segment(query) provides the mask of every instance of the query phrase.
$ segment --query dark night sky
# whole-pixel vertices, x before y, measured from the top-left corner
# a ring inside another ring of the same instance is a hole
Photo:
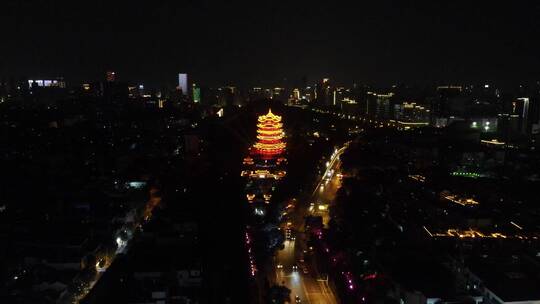
[[[252,1],[248,3],[227,4],[207,1],[60,1],[1,0],[0,7],[1,42],[0,47],[0,76],[19,76],[42,77],[62,75],[71,83],[102,78],[105,69],[117,70],[120,79],[153,84],[175,82],[176,72],[185,71],[201,84],[297,84],[304,74],[310,82],[326,75],[343,83],[355,81],[386,85],[395,82],[536,80],[540,78],[540,4],[535,1],[486,1],[476,0],[460,1],[354,1],[355,5],[347,2],[327,1],[323,5],[313,1]]]

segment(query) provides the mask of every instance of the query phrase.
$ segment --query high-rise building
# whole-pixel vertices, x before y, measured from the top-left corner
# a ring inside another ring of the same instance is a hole
[[[333,92],[333,98],[332,102],[333,106],[341,106],[342,102],[343,103],[345,96],[350,91],[348,90],[347,90],[343,87],[336,87]]]
[[[394,119],[400,121],[417,123],[420,122],[429,122],[430,114],[429,116],[430,110],[425,108],[423,105],[420,105],[415,102],[402,102],[404,103],[394,105],[394,111],[393,115]]]
[[[298,88],[294,88],[291,93],[288,100],[288,104],[291,105],[295,105],[300,103],[301,98],[301,94],[299,89]]]
[[[220,89],[222,93],[221,97],[222,99],[222,101],[220,101],[220,104],[227,106],[233,106],[235,101],[236,91],[236,87],[230,86],[226,87],[224,87]]]
[[[330,79],[328,78],[323,78],[321,82],[316,85],[315,94],[314,98],[319,105],[327,106],[332,104],[332,100],[330,83]]]
[[[34,79],[28,80],[28,84],[30,89],[34,87],[55,88],[66,88],[66,84],[63,78],[56,78],[52,79],[38,79],[40,80]]]
[[[262,87],[252,87],[248,92],[249,99],[250,101],[257,100],[265,98],[269,98],[270,97],[266,96],[265,91]]]
[[[25,89],[22,85],[17,85],[17,90],[23,92],[23,96],[25,96],[26,100],[33,102],[38,102],[42,104],[52,104],[67,97],[68,91],[66,88],[66,84],[62,76],[57,78],[39,79],[31,79],[27,80],[28,85]]]
[[[193,102],[196,103],[200,103],[201,101],[201,88],[197,86],[195,85],[197,84],[193,84],[192,88],[193,94]]]
[[[113,71],[107,71],[106,74],[106,81],[109,82],[114,82],[116,79],[116,73]]]
[[[294,88],[296,89],[293,89],[293,97],[295,100],[299,100],[301,98],[301,94],[299,89],[298,88]]]
[[[432,123],[434,123],[439,118],[446,118],[451,115],[454,114],[452,110],[452,104],[457,102],[458,97],[462,94],[463,88],[460,86],[438,86],[437,89],[438,96],[431,100],[430,110]]]
[[[392,118],[391,107],[391,100],[394,95],[393,93],[381,94],[373,92],[367,92],[367,94],[365,102],[365,106],[362,107],[362,113],[367,116],[379,119],[388,119]]]
[[[285,89],[280,87],[276,87],[272,89],[272,92],[271,99],[276,99],[282,101],[286,100],[285,91]]]
[[[512,103],[512,108],[511,115],[516,115],[519,119],[519,131],[524,134],[527,134],[529,130],[529,109],[530,99],[527,97],[521,97],[523,98],[518,98],[514,101]]]
[[[367,91],[365,100],[366,101],[361,104],[361,113],[366,116],[373,116],[375,115],[376,103],[376,93],[372,92],[368,92]]]
[[[390,93],[386,94],[377,94],[376,105],[376,117],[379,119],[387,119],[391,118],[391,113],[390,102],[391,98],[395,95],[393,93]]]
[[[178,86],[181,91],[182,91],[182,95],[187,96],[188,94],[188,75],[184,73],[180,73],[179,75],[178,73]]]

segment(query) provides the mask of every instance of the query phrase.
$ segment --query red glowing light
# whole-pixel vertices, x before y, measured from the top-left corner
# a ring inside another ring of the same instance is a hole
[[[367,280],[376,279],[377,277],[377,273],[375,273],[373,274],[367,275],[362,279]]]

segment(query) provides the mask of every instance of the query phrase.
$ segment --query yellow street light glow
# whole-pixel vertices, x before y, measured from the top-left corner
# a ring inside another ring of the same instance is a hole
[[[491,140],[481,140],[481,144],[482,143],[489,145],[495,145],[497,146],[504,145],[507,143],[496,140],[498,139],[493,139]]]
[[[454,203],[464,206],[479,205],[479,202],[471,198],[458,198],[457,195],[446,195],[448,196],[444,196],[444,198]]]
[[[430,236],[431,237],[433,237],[433,235],[424,225],[423,228]]]
[[[466,230],[462,230],[454,228],[448,229],[444,232],[434,233],[430,232],[424,225],[424,230],[432,237],[452,237],[464,239],[469,238],[497,238],[506,239],[512,237],[522,239],[529,239],[528,236],[521,235],[517,235],[509,236],[500,232],[484,233],[480,231],[470,228]],[[532,237],[533,239],[536,237]]]
[[[426,178],[424,176],[420,175],[409,175],[410,178],[421,182],[425,182]]]
[[[244,157],[243,164],[247,164],[250,165],[254,164],[254,162],[252,158],[250,157],[246,157],[245,159]]]
[[[514,222],[512,221],[509,223],[521,230],[523,230],[523,228]]]

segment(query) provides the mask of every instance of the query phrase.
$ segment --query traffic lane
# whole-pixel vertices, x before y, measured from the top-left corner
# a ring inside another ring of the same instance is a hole
[[[276,269],[276,281],[285,286],[291,290],[291,300],[294,301],[297,295],[303,303],[337,303],[334,296],[328,287],[323,282],[317,281],[318,277],[315,271],[308,264],[300,263],[298,258],[301,254],[299,253],[300,247],[298,247],[297,241],[285,241],[285,249],[278,251],[277,260],[278,264],[281,264],[283,268]],[[299,267],[295,270],[291,269],[293,265],[297,265]],[[308,270],[305,274],[304,266]]]
[[[282,266],[276,270],[276,282],[285,286],[291,290],[291,300],[294,301],[296,296],[299,296],[302,303],[311,303],[332,304],[337,302],[332,292],[326,283],[318,281],[317,276],[309,266],[303,263],[299,265],[298,261],[301,254],[301,244],[303,240],[303,234],[299,233],[296,236],[297,240],[286,240],[284,244],[284,249],[278,251],[276,259],[276,265]],[[343,152],[345,148],[341,148],[332,159],[321,178],[317,187],[314,192],[314,197],[321,195],[317,190],[325,183],[325,178],[330,170],[334,170],[327,184],[328,188],[326,191],[322,190],[323,198],[326,202],[330,203],[334,198],[336,192],[340,185],[340,181],[336,173],[339,169],[341,164],[339,157]],[[301,220],[308,210],[302,210],[297,206],[291,216],[290,228],[300,231],[297,227],[302,227]],[[308,273],[304,273],[303,267],[308,267]],[[292,266],[297,266],[297,269],[293,269]]]
[[[321,187],[313,197],[313,202],[319,204],[331,206],[335,199],[337,192],[341,186],[341,180],[338,176],[338,172],[340,172],[340,161],[336,166],[335,173],[329,181],[322,184]],[[323,222],[324,227],[328,227],[329,219],[330,221],[328,207],[324,210],[319,210],[318,208],[314,208],[311,212],[311,215],[322,216]]]
[[[324,298],[326,302],[323,303],[335,304],[333,303],[337,304],[338,303],[336,298],[335,297],[327,282],[325,281],[319,281],[317,282],[322,292],[322,298]]]
[[[311,276],[304,276],[304,283],[306,287],[307,292],[306,293],[310,303],[319,304],[332,304],[337,303],[333,295],[329,289],[324,287],[325,283],[317,281],[317,279]]]
[[[307,295],[311,303],[331,303],[329,304],[338,303],[333,293],[329,287],[326,281],[321,280],[321,276],[318,272],[315,264],[310,263],[302,263],[299,267],[299,271],[301,272]],[[308,271],[306,272],[304,271],[304,267]]]
[[[340,162],[339,158],[343,153],[345,150],[347,146],[345,146],[337,150],[337,152],[334,156],[328,163],[328,165],[323,175],[322,176],[321,180],[316,187],[313,192],[312,195],[315,195],[316,192],[321,185],[324,181],[324,179],[328,174],[332,168],[334,168],[336,162]]]
[[[293,302],[296,296],[300,296],[299,297],[303,303],[310,303],[307,295],[307,291],[305,288],[304,279],[301,274],[297,271],[282,270],[278,276],[280,284],[284,285],[291,291],[290,295]]]
[[[326,180],[324,181],[319,188],[319,191],[315,193],[315,198],[316,196],[319,200],[323,200],[323,203],[330,203],[335,199],[335,195],[337,191],[341,185],[341,181],[339,177],[338,178],[337,173],[330,178],[332,179]],[[339,168],[335,170],[338,172]]]
[[[284,243],[284,249],[278,251],[277,258],[278,264],[282,265],[284,270],[285,269],[291,270],[293,265],[296,263],[295,258],[295,243],[294,241],[286,240]]]
[[[292,292],[291,291],[291,295],[293,300],[297,294],[302,302],[302,303],[325,304],[337,303],[333,295],[329,289],[325,287],[323,283],[318,281],[316,277],[310,273],[306,274],[299,268],[298,272],[292,274],[290,283]]]
[[[319,188],[322,184],[323,186],[327,180],[330,180],[337,176],[340,170],[341,166],[341,160],[339,159],[339,155],[334,158],[330,164],[330,166],[326,168],[325,172],[321,175],[320,180],[318,186]]]
[[[297,295],[303,303],[311,303],[309,296],[308,286],[306,286],[302,268],[297,264],[299,254],[298,252],[297,241],[290,240],[286,240],[284,244],[284,249],[278,251],[277,258],[277,264],[283,267],[276,269],[276,282],[285,286],[291,290],[291,300],[294,301]],[[293,266],[297,266],[297,268],[293,270]]]
[[[308,274],[307,275],[300,269],[294,271],[283,268],[279,272],[278,279],[280,283],[291,290],[291,300],[294,301],[297,295],[302,303],[314,303],[318,304],[329,303],[333,303],[332,298],[319,284],[316,279]]]

